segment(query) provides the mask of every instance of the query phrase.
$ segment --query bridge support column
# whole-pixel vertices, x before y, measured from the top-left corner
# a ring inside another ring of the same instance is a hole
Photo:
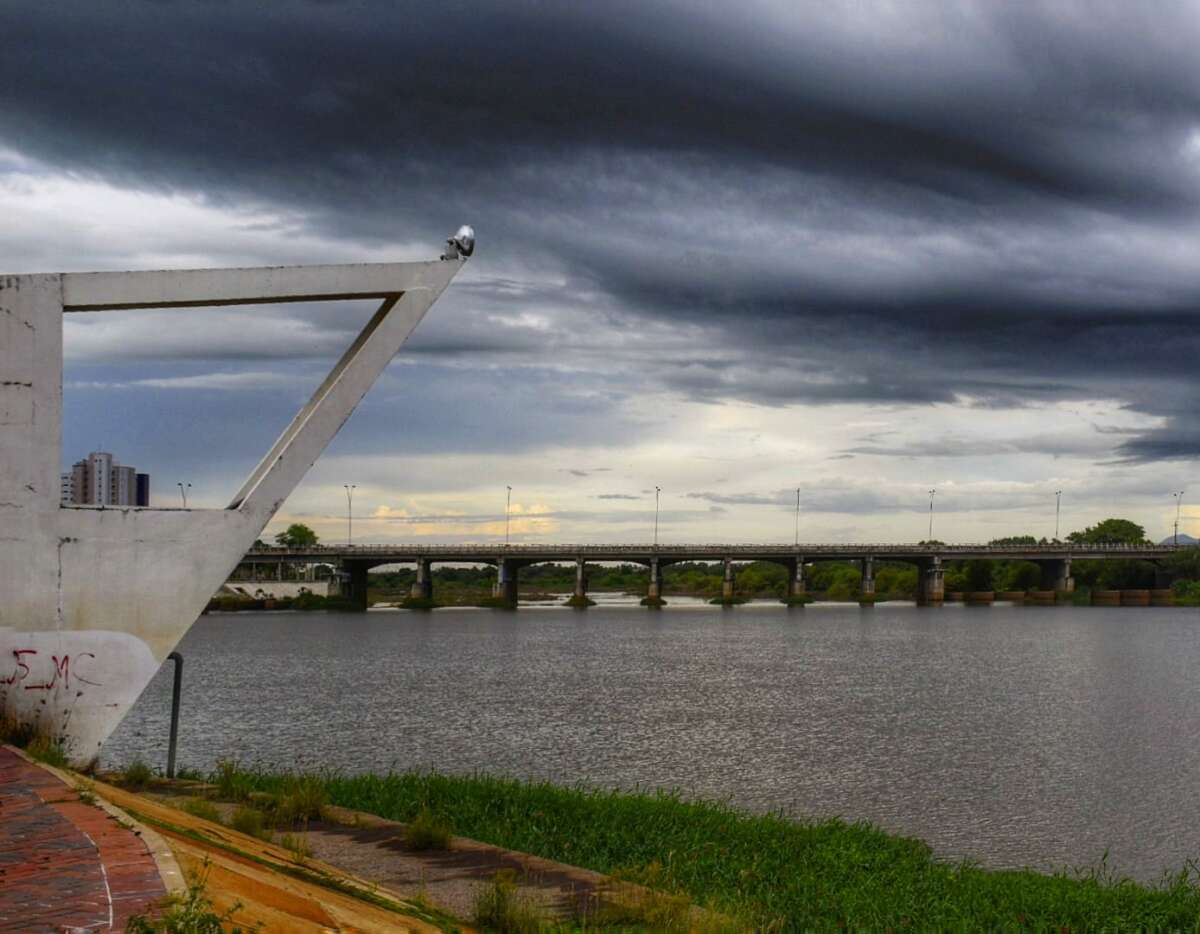
[[[368,606],[367,593],[368,579],[367,575],[368,566],[360,561],[343,561],[338,584],[339,596],[350,604],[350,609],[361,612],[365,612]]]
[[[873,556],[869,556],[862,559],[862,569],[861,592],[864,597],[868,596],[873,597],[875,593],[875,583],[873,565]]]
[[[927,563],[918,565],[917,587],[915,596],[917,604],[921,606],[942,606],[944,602],[944,570],[942,566],[940,557],[935,556]]]
[[[574,596],[578,598],[587,598],[587,588],[586,565],[585,559],[581,557],[577,559],[575,581]]]
[[[1042,570],[1042,589],[1066,592],[1072,592],[1074,588],[1074,580],[1071,573],[1071,558],[1067,557],[1063,559],[1039,562]]]
[[[648,588],[646,598],[642,601],[643,605],[654,607],[663,605],[663,568],[658,558],[650,558],[650,568]]]
[[[724,560],[724,571],[722,587],[722,599],[727,602],[731,601],[734,598],[736,581],[734,569],[732,560],[727,557]]]
[[[433,588],[431,574],[431,565],[428,558],[418,558],[416,565],[416,576],[410,592],[410,597],[415,600],[431,600],[433,595]]]
[[[576,558],[576,568],[574,592],[571,598],[567,601],[566,606],[582,609],[592,606],[595,602],[589,599],[587,595],[587,588],[588,582],[586,572],[586,559],[581,556]]]
[[[802,597],[806,595],[806,585],[804,575],[804,558],[801,556],[788,566],[787,597],[792,598]]]
[[[518,601],[518,566],[514,560],[501,558],[497,566],[497,579],[494,589],[493,596],[515,609]]]

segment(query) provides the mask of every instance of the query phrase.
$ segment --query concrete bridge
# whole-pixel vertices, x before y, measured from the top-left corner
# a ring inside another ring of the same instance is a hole
[[[722,562],[724,566],[723,597],[733,598],[737,564],[759,561],[777,563],[787,568],[788,597],[797,598],[806,594],[805,567],[819,561],[858,561],[862,568],[862,593],[869,596],[875,593],[874,568],[876,561],[906,562],[918,568],[917,603],[937,607],[944,601],[944,561],[976,559],[1031,561],[1041,566],[1043,590],[1073,591],[1072,561],[1117,558],[1161,561],[1186,546],[1045,544],[1041,545],[922,544],[779,544],[621,545],[617,544],[509,545],[387,545],[315,546],[304,548],[256,548],[247,553],[240,567],[325,563],[338,567],[342,595],[364,611],[367,605],[367,571],[375,565],[412,564],[417,568],[411,596],[416,599],[433,598],[431,568],[434,563],[486,564],[498,567],[494,595],[502,601],[516,605],[520,568],[541,563],[575,563],[575,597],[587,597],[587,563],[634,563],[649,568],[648,598],[651,603],[662,599],[662,568],[680,562]]]

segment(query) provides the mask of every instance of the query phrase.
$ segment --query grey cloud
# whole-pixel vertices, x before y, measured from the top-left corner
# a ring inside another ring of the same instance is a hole
[[[480,250],[453,303],[412,341],[405,360],[504,367],[540,384],[586,382],[594,396],[575,395],[557,406],[563,421],[662,387],[695,400],[739,399],[766,405],[971,403],[983,408],[1068,399],[1114,398],[1170,424],[1116,442],[1114,453],[1127,462],[1200,456],[1200,415],[1192,392],[1200,350],[1200,271],[1193,262],[1200,165],[1200,23],[1188,3],[1162,2],[1150,13],[1132,4],[877,4],[853,19],[838,4],[804,9],[754,2],[733,11],[679,4],[442,3],[425,9],[366,2],[216,6],[184,0],[125,11],[98,4],[12,5],[0,11],[0,142],[59,170],[162,191],[201,191],[213,202],[283,204],[290,224],[361,244],[430,240],[467,218],[480,230]],[[280,311],[279,341],[204,343],[210,359],[317,356],[352,333],[323,311]],[[512,317],[532,307],[549,310],[536,325]],[[591,335],[612,332],[611,343],[589,348]]]

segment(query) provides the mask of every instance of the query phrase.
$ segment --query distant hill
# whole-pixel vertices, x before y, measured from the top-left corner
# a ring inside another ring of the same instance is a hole
[[[1200,540],[1181,532],[1178,536],[1178,544],[1183,545],[1193,545],[1200,544]],[[1170,545],[1174,543],[1175,539],[1174,535],[1169,535],[1159,543],[1162,545]]]

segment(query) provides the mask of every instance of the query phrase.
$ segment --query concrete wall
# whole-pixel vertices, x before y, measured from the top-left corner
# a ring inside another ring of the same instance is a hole
[[[76,765],[88,763],[282,503],[459,268],[462,260],[444,262],[285,269],[82,274],[0,277],[0,714],[30,723],[59,740]],[[118,307],[185,307],[202,304],[382,295],[384,303],[355,343],[267,455],[229,509],[201,510],[61,506],[62,430],[62,320],[64,311]]]

